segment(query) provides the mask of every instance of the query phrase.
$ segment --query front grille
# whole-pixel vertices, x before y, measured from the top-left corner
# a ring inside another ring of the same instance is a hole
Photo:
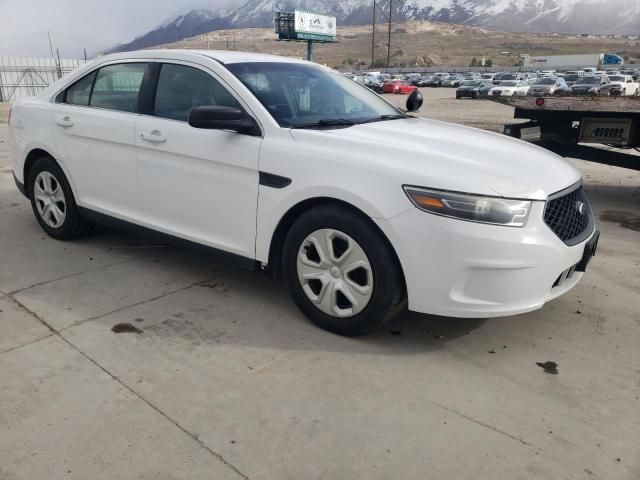
[[[588,237],[593,229],[593,215],[586,195],[582,186],[580,185],[567,193],[564,191],[552,197],[547,203],[545,209],[544,218],[545,222],[558,237],[567,245],[574,245],[581,242]]]

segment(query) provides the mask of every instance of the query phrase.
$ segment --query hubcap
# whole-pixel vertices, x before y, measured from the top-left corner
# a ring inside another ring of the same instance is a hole
[[[37,175],[34,186],[34,198],[38,213],[45,224],[52,228],[58,228],[65,222],[67,208],[65,196],[60,183],[54,175],[44,170]]]
[[[313,232],[305,238],[300,247],[297,260],[298,277],[304,292],[312,303],[323,312],[334,317],[350,317],[358,314],[369,304],[373,291],[373,277],[370,262],[361,246],[348,235],[333,229],[322,229]]]

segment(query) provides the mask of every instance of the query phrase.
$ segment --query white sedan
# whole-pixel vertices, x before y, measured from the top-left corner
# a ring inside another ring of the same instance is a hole
[[[530,83],[526,81],[502,81],[496,86],[491,89],[488,94],[490,96],[526,96],[530,88]]]
[[[64,78],[36,97],[15,102],[9,121],[14,179],[19,189],[30,199],[35,217],[44,231],[56,239],[69,240],[86,233],[95,222],[106,222],[137,230],[153,230],[176,240],[203,245],[232,254],[256,270],[262,268],[285,280],[297,305],[316,325],[344,335],[365,334],[387,322],[404,309],[453,317],[491,317],[531,311],[576,286],[594,252],[598,236],[579,172],[562,158],[538,147],[494,133],[412,116],[357,83],[319,65],[289,58],[227,51],[151,50],[100,57]],[[411,94],[406,106],[412,112],[421,106],[420,93]]]

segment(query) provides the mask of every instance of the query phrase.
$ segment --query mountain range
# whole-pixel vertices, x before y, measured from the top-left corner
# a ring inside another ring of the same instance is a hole
[[[376,0],[377,22],[383,23],[387,21],[390,1],[393,21],[427,20],[481,27],[512,32],[543,32],[640,35],[640,0]],[[257,27],[272,27],[274,11],[292,11],[296,8],[304,9],[337,16],[338,30],[340,25],[362,25],[371,23],[373,0],[249,0],[238,6],[214,11],[199,9],[186,12],[129,42],[113,48],[111,52],[141,49],[172,42],[216,30]]]

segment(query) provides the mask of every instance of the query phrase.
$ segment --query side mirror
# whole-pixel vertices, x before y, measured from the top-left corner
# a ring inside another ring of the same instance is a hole
[[[201,129],[230,130],[249,135],[260,136],[261,132],[253,119],[247,116],[244,112],[237,108],[221,106],[203,106],[192,108],[189,114],[188,122],[190,126]]]
[[[418,90],[414,90],[409,96],[406,103],[406,108],[408,112],[415,112],[419,110],[423,103],[423,96]]]

